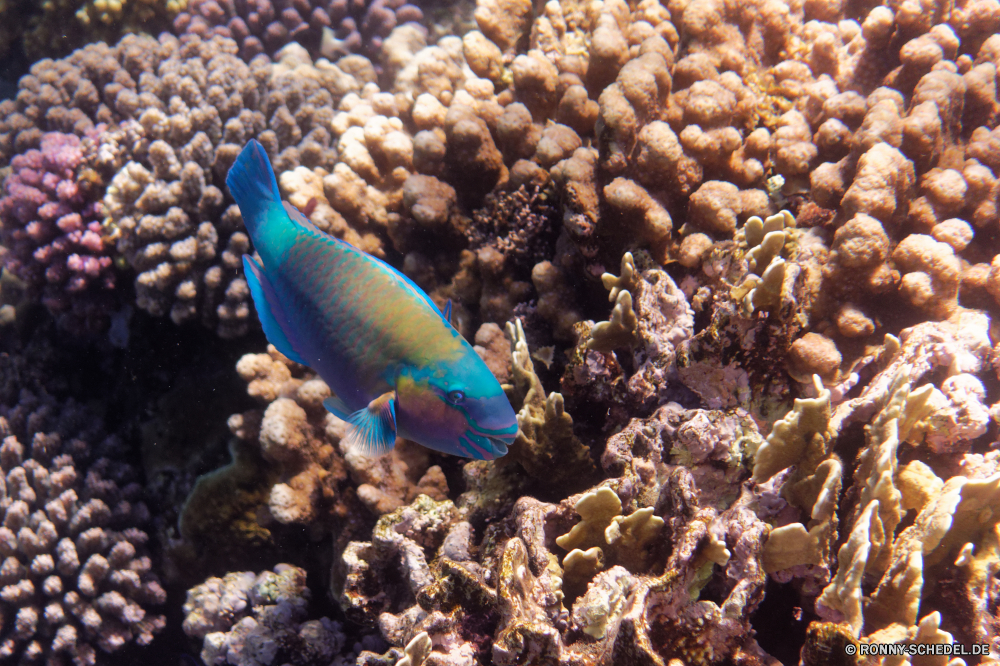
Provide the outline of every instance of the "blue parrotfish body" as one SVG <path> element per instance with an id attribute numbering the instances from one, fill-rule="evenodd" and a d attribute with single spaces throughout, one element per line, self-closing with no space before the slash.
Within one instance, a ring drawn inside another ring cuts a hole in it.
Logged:
<path id="1" fill-rule="evenodd" d="M 371 456 L 389 452 L 398 436 L 447 454 L 489 460 L 505 455 L 518 430 L 515 414 L 498 381 L 472 348 L 420 288 L 393 267 L 319 230 L 290 204 L 282 203 L 273 171 L 262 145 L 253 139 L 240 154 L 226 177 L 261 262 L 243 255 L 246 278 L 267 339 L 284 355 L 317 371 L 335 394 L 323 402 L 328 410 L 351 425 L 347 440 Z"/>

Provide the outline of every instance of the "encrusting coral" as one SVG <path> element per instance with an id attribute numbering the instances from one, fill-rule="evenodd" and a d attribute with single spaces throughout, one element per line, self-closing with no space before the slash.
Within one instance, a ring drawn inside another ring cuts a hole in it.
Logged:
<path id="1" fill-rule="evenodd" d="M 276 565 L 273 571 L 265 571 L 257 575 L 250 572 L 231 572 L 222 579 L 212 578 L 188 591 L 184 607 L 185 617 L 183 629 L 190 636 L 203 639 L 202 660 L 206 665 L 229 664 L 236 666 L 269 666 L 273 664 L 304 664 L 329 663 L 343 648 L 344 635 L 340 624 L 325 617 L 306 621 L 310 593 L 305 584 L 306 571 L 290 565 Z"/>

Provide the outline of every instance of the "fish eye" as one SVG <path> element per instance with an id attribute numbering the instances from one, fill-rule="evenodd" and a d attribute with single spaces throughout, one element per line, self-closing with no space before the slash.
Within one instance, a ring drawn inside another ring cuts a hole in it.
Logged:
<path id="1" fill-rule="evenodd" d="M 452 404 L 460 404 L 465 400 L 465 395 L 463 391 L 457 390 L 452 390 L 447 393 L 447 401 Z"/>

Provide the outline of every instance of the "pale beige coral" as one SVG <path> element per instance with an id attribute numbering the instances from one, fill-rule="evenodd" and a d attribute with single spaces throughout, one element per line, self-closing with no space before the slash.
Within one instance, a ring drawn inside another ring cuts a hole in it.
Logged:
<path id="1" fill-rule="evenodd" d="M 857 307 L 849 303 L 845 303 L 837 312 L 835 316 L 835 322 L 838 332 L 842 335 L 849 338 L 864 337 L 872 334 L 875 329 L 875 322 Z"/>
<path id="2" fill-rule="evenodd" d="M 859 158 L 856 176 L 843 197 L 842 204 L 846 215 L 854 215 L 858 213 L 865 213 L 883 222 L 890 222 L 897 214 L 906 212 L 902 204 L 910 200 L 915 183 L 913 164 L 898 150 L 885 142 L 874 145 Z"/>
<path id="3" fill-rule="evenodd" d="M 905 272 L 899 289 L 910 303 L 926 311 L 935 318 L 945 318 L 951 315 L 958 306 L 957 302 L 960 273 L 960 264 L 951 246 L 922 234 L 911 234 L 902 240 L 892 253 L 893 261 Z"/>
<path id="4" fill-rule="evenodd" d="M 679 251 L 678 261 L 684 266 L 690 268 L 694 268 L 700 265 L 703 258 L 713 245 L 713 241 L 708 235 L 701 233 L 694 233 L 685 236 L 681 243 Z"/>
<path id="5" fill-rule="evenodd" d="M 835 376 L 842 362 L 842 356 L 833 340 L 818 333 L 810 332 L 801 337 L 792 344 L 789 353 L 790 370 L 800 377 L 808 377 L 814 374 L 829 379 Z"/>
<path id="6" fill-rule="evenodd" d="M 771 204 L 766 194 L 760 190 L 741 190 L 734 184 L 724 181 L 706 181 L 692 195 L 689 202 L 689 214 L 691 224 L 707 232 L 719 235 L 730 236 L 736 229 L 739 219 L 753 215 L 764 216 L 771 214 Z"/>
<path id="7" fill-rule="evenodd" d="M 509 383 L 512 376 L 512 362 L 509 343 L 503 331 L 497 324 L 490 322 L 480 326 L 475 335 L 475 350 L 486 363 L 500 383 Z"/>

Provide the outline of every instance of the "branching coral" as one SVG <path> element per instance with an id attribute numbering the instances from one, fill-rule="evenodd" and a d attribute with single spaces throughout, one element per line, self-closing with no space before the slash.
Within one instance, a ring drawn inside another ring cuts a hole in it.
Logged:
<path id="1" fill-rule="evenodd" d="M 116 304 L 113 290 L 117 281 L 112 266 L 112 246 L 102 233 L 99 194 L 87 177 L 92 173 L 85 160 L 85 148 L 75 135 L 52 132 L 42 136 L 40 149 L 32 149 L 14 158 L 11 165 L 13 173 L 4 181 L 5 195 L 0 201 L 0 235 L 11 252 L 6 261 L 7 267 L 33 290 L 41 292 L 41 300 L 58 319 L 63 328 L 77 334 L 94 333 L 105 329 L 110 311 Z"/>
<path id="2" fill-rule="evenodd" d="M 517 415 L 519 429 L 512 456 L 536 480 L 545 479 L 560 485 L 585 483 L 595 472 L 589 449 L 573 434 L 573 418 L 565 412 L 562 394 L 546 393 L 534 369 L 521 323 L 519 319 L 513 324 L 506 325 L 513 359 L 513 392 L 521 398 L 522 406 Z"/>
<path id="3" fill-rule="evenodd" d="M 114 438 L 102 438 L 100 423 L 74 403 L 63 404 L 23 391 L 19 403 L 0 406 L 0 433 L 4 437 L 0 450 L 0 518 L 0 552 L 4 559 L 0 573 L 0 658 L 11 661 L 94 665 L 102 653 L 113 653 L 132 641 L 146 646 L 165 625 L 164 616 L 152 614 L 152 609 L 165 603 L 166 595 L 152 572 L 152 560 L 144 553 L 147 536 L 139 527 L 149 519 L 149 512 L 139 499 L 142 489 L 130 468 L 120 461 L 122 443 Z"/>
<path id="4" fill-rule="evenodd" d="M 878 7 L 819 1 L 553 2 L 534 7 L 522 0 L 482 0 L 474 10 L 478 31 L 435 39 L 417 25 L 390 26 L 388 6 L 201 2 L 177 30 L 229 32 L 234 39 L 127 40 L 37 68 L 2 111 L 4 156 L 24 154 L 49 130 L 82 135 L 107 121 L 95 174 L 136 194 L 113 218 L 130 261 L 148 251 L 147 281 L 162 265 L 171 278 L 142 294 L 144 304 L 236 334 L 250 315 L 233 258 L 248 250 L 220 182 L 238 146 L 253 135 L 265 142 L 285 195 L 319 227 L 397 265 L 439 303 L 452 299 L 454 322 L 510 385 L 522 432 L 508 456 L 494 463 L 434 464 L 398 445 L 392 457 L 374 461 L 341 450 L 339 425 L 320 408 L 327 387 L 276 353 L 246 357 L 239 366 L 260 406 L 230 420 L 238 452 L 256 454 L 252 490 L 218 509 L 253 535 L 302 524 L 314 535 L 335 532 L 333 588 L 351 618 L 377 629 L 393 646 L 364 652 L 360 663 L 670 663 L 700 664 L 796 661 L 785 627 L 805 626 L 801 662 L 816 665 L 851 642 L 996 641 L 997 461 L 990 444 L 1000 410 L 992 393 L 1000 277 L 995 231 L 1000 171 L 996 74 L 1000 51 L 996 3 L 893 2 Z M 355 50 L 364 35 L 380 57 L 312 61 L 302 48 L 273 49 L 294 37 L 316 52 L 327 50 Z M 146 214 L 184 230 L 137 241 Z M 137 211 L 155 196 L 174 201 L 158 211 Z M 465 492 L 451 501 L 449 484 L 462 473 Z M 611 303 L 602 307 L 597 277 L 604 275 Z M 194 125 L 209 139 L 195 156 Z"/>
<path id="5" fill-rule="evenodd" d="M 251 137 L 259 137 L 279 166 L 295 167 L 302 158 L 327 164 L 330 138 L 323 124 L 322 106 L 341 94 L 344 74 L 333 66 L 311 78 L 289 74 L 313 66 L 301 50 L 289 49 L 279 63 L 271 66 L 263 57 L 246 66 L 233 53 L 233 42 L 217 38 L 200 44 L 196 39 L 175 50 L 158 65 L 156 77 L 147 72 L 134 94 L 151 98 L 136 111 L 137 118 L 104 138 L 102 150 L 114 153 L 115 167 L 122 167 L 111 181 L 104 200 L 110 234 L 131 266 L 140 274 L 136 279 L 137 305 L 155 315 L 169 314 L 175 324 L 199 318 L 225 338 L 243 335 L 249 323 L 249 290 L 242 275 L 241 255 L 249 250 L 249 240 L 240 227 L 239 211 L 223 193 L 225 173 L 241 146 Z"/>

